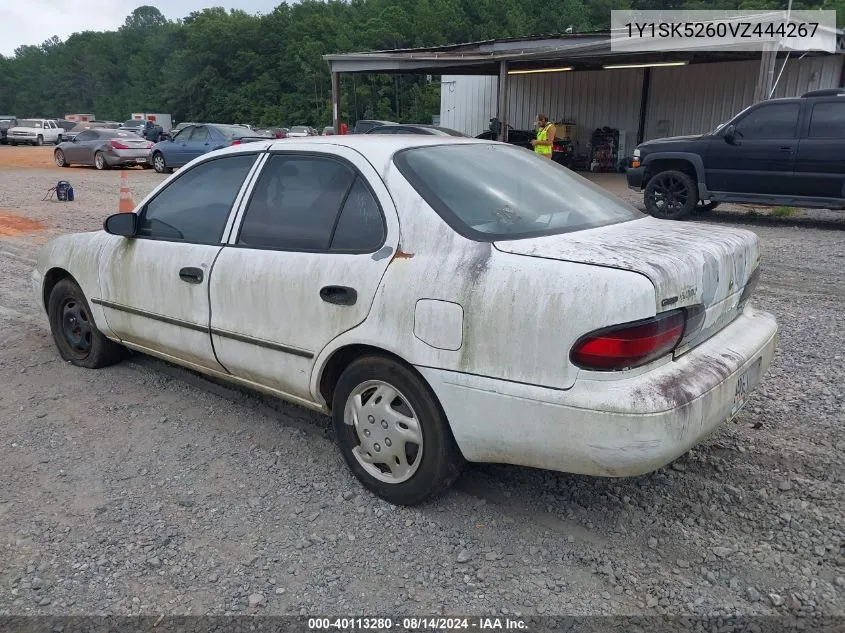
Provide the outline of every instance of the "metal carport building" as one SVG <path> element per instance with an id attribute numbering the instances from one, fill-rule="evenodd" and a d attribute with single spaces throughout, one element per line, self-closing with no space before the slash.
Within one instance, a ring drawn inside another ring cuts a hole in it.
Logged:
<path id="1" fill-rule="evenodd" d="M 517 129 L 529 127 L 538 111 L 547 113 L 552 119 L 571 118 L 582 133 L 606 126 L 626 132 L 629 150 L 644 139 L 705 132 L 752 103 L 763 98 L 800 95 L 807 91 L 845 86 L 843 55 L 845 42 L 838 32 L 836 54 L 813 52 L 772 55 L 753 51 L 613 52 L 610 33 L 567 34 L 486 41 L 427 48 L 324 55 L 331 68 L 334 126 L 339 131 L 340 73 L 420 73 L 442 76 L 440 124 L 474 135 L 486 129 L 493 116 Z"/>

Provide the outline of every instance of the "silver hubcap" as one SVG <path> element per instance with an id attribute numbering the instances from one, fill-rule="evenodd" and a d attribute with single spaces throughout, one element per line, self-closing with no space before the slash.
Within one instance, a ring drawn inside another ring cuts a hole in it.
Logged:
<path id="1" fill-rule="evenodd" d="M 164 163 L 163 157 L 161 155 L 157 155 L 154 160 L 156 170 L 163 171 L 165 166 Z"/>
<path id="2" fill-rule="evenodd" d="M 397 484 L 409 480 L 420 466 L 423 449 L 423 438 L 418 419 L 405 396 L 390 384 L 377 380 L 372 380 L 361 384 L 349 395 L 344 412 L 344 422 L 355 428 L 360 444 L 353 449 L 354 457 L 370 475 L 383 482 Z"/>
<path id="3" fill-rule="evenodd" d="M 58 166 L 63 166 L 65 161 L 64 162 L 64 157 L 62 153 L 58 151 L 55 155 L 55 161 Z"/>
<path id="4" fill-rule="evenodd" d="M 98 154 L 96 158 L 96 166 L 101 169 L 103 166 L 103 156 Z"/>

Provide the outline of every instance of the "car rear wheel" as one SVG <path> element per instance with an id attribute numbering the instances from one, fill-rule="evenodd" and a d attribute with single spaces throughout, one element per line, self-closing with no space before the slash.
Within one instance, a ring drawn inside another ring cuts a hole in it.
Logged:
<path id="1" fill-rule="evenodd" d="M 461 473 L 464 461 L 451 432 L 445 415 L 430 387 L 413 370 L 398 362 L 384 357 L 370 356 L 355 361 L 341 374 L 333 398 L 333 419 L 336 436 L 343 457 L 357 478 L 372 492 L 391 503 L 401 505 L 415 505 L 448 488 Z"/>
<path id="2" fill-rule="evenodd" d="M 172 169 L 167 166 L 163 154 L 157 151 L 152 158 L 153 166 L 156 172 L 164 174 L 165 173 L 171 173 Z"/>
<path id="3" fill-rule="evenodd" d="M 76 283 L 70 279 L 61 279 L 51 291 L 48 302 L 48 315 L 52 334 L 56 345 L 62 358 L 77 366 L 88 368 L 102 368 L 118 362 L 125 356 L 125 348 L 107 339 L 97 328 L 92 317 L 89 305 L 82 291 Z"/>
<path id="4" fill-rule="evenodd" d="M 35 144 L 37 146 L 42 146 L 44 142 L 43 137 L 42 135 L 38 135 Z"/>
<path id="5" fill-rule="evenodd" d="M 60 145 L 58 144 L 62 143 L 62 136 L 61 134 L 57 136 L 57 141 L 56 139 L 55 145 Z"/>
<path id="6" fill-rule="evenodd" d="M 649 180 L 644 193 L 644 200 L 646 209 L 651 216 L 658 218 L 672 220 L 679 220 L 689 215 L 697 205 L 698 199 L 696 185 L 687 173 L 672 170 L 657 173 Z"/>
<path id="7" fill-rule="evenodd" d="M 54 159 L 57 166 L 62 167 L 70 167 L 63 152 L 60 148 L 54 151 Z"/>
<path id="8" fill-rule="evenodd" d="M 10 141 L 9 144 L 14 147 L 15 147 L 19 144 L 16 142 L 15 142 Z"/>
<path id="9" fill-rule="evenodd" d="M 108 169 L 108 165 L 102 153 L 103 152 L 96 152 L 94 158 L 94 162 L 95 168 L 99 170 L 103 170 Z"/>

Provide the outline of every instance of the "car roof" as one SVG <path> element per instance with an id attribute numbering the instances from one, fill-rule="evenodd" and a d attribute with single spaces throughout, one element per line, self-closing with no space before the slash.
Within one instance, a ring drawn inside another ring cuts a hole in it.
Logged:
<path id="1" fill-rule="evenodd" d="M 203 156 L 218 156 L 230 153 L 241 153 L 247 150 L 264 151 L 281 150 L 299 146 L 306 152 L 308 147 L 323 146 L 345 147 L 357 151 L 380 171 L 389 165 L 394 155 L 402 150 L 420 147 L 469 144 L 489 144 L 498 142 L 462 137 L 423 135 L 376 135 L 361 134 L 352 135 L 313 136 L 298 138 L 275 139 L 266 141 L 257 141 L 244 145 L 231 146 Z"/>

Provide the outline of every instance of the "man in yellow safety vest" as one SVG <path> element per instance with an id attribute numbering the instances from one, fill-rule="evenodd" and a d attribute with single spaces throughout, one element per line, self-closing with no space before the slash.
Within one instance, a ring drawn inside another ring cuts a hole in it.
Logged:
<path id="1" fill-rule="evenodd" d="M 544 158 L 551 159 L 553 150 L 553 144 L 556 132 L 555 125 L 549 122 L 548 117 L 543 114 L 539 114 L 534 125 L 538 127 L 537 138 L 531 141 L 533 147 L 536 154 Z"/>

